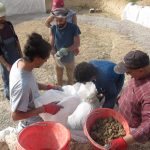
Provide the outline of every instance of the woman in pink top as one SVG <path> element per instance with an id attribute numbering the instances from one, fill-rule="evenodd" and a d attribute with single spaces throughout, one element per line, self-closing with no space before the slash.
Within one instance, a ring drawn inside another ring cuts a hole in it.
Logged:
<path id="1" fill-rule="evenodd" d="M 56 9 L 57 8 L 65 7 L 64 6 L 64 0 L 52 0 L 52 10 L 51 8 L 52 11 Z"/>

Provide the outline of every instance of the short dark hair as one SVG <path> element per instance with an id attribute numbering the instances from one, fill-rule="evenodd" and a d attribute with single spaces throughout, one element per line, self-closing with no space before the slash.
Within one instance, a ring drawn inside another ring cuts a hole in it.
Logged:
<path id="1" fill-rule="evenodd" d="M 48 58 L 50 54 L 51 49 L 51 45 L 46 41 L 44 40 L 40 34 L 34 32 L 30 35 L 29 35 L 26 43 L 24 49 L 24 58 L 29 61 L 33 61 L 35 57 L 39 57 L 43 59 Z"/>
<path id="2" fill-rule="evenodd" d="M 74 72 L 74 77 L 76 81 L 77 82 L 78 82 L 82 83 L 91 81 L 92 77 L 96 76 L 98 71 L 97 72 L 97 68 L 92 64 L 86 62 L 82 62 L 76 66 Z"/>

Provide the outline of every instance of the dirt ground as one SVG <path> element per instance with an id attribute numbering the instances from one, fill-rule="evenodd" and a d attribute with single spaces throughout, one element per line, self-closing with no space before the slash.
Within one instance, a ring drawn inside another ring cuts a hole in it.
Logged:
<path id="1" fill-rule="evenodd" d="M 78 25 L 79 25 L 82 34 L 81 35 L 81 42 L 80 53 L 76 58 L 76 63 L 78 63 L 84 61 L 88 61 L 92 59 L 102 59 L 113 60 L 114 62 L 118 62 L 122 57 L 125 53 L 133 48 L 142 49 L 140 45 L 134 41 L 133 41 L 126 36 L 119 33 L 114 30 L 109 28 L 105 28 L 87 24 L 80 21 L 79 21 Z M 41 19 L 32 20 L 28 21 L 23 21 L 23 20 L 15 25 L 15 29 L 20 41 L 22 49 L 25 42 L 27 38 L 27 35 L 31 33 L 32 32 L 36 32 L 40 33 L 47 41 L 49 38 L 49 33 L 48 35 L 49 30 L 44 25 L 45 18 L 41 18 Z M 54 64 L 52 57 L 40 68 L 34 70 L 35 75 L 38 81 L 43 83 L 55 83 L 56 79 L 55 72 L 53 64 Z M 17 122 L 13 122 L 10 117 L 10 105 L 8 101 L 3 97 L 3 92 L 2 94 L 3 89 L 2 86 L 3 84 L 1 80 L 0 81 L 0 114 L 0 121 L 1 119 L 0 130 L 1 130 L 9 126 L 16 126 Z M 90 150 L 91 148 L 89 144 L 83 144 L 72 141 L 71 146 L 71 150 L 80 150 L 78 149 L 86 150 Z M 135 147 L 131 149 L 133 150 L 143 150 L 142 147 L 140 146 L 133 146 Z M 150 146 L 145 146 L 147 147 L 143 149 L 148 150 Z"/>

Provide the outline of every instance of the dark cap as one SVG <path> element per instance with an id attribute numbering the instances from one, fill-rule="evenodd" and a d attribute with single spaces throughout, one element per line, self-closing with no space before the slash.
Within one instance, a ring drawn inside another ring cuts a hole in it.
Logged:
<path id="1" fill-rule="evenodd" d="M 66 18 L 68 14 L 68 9 L 62 8 L 59 8 L 55 9 L 55 10 L 51 12 L 54 17 L 62 18 Z"/>
<path id="2" fill-rule="evenodd" d="M 128 68 L 129 69 L 137 69 L 142 68 L 148 65 L 149 65 L 149 57 L 145 52 L 138 50 L 134 50 L 136 51 L 131 51 L 125 55 L 124 60 L 116 65 L 114 69 L 115 72 L 119 74 L 122 74 L 126 72 Z"/>

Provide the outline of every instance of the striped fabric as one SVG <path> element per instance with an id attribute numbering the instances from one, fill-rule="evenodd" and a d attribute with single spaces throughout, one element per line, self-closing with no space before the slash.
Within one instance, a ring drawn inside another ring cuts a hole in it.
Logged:
<path id="1" fill-rule="evenodd" d="M 125 117 L 128 122 L 130 127 L 135 129 L 131 131 L 131 133 L 137 142 L 141 142 L 142 143 L 147 141 L 150 140 L 150 77 L 140 80 L 131 79 L 128 84 L 128 85 L 124 90 L 119 100 L 119 110 L 124 117 Z"/>

